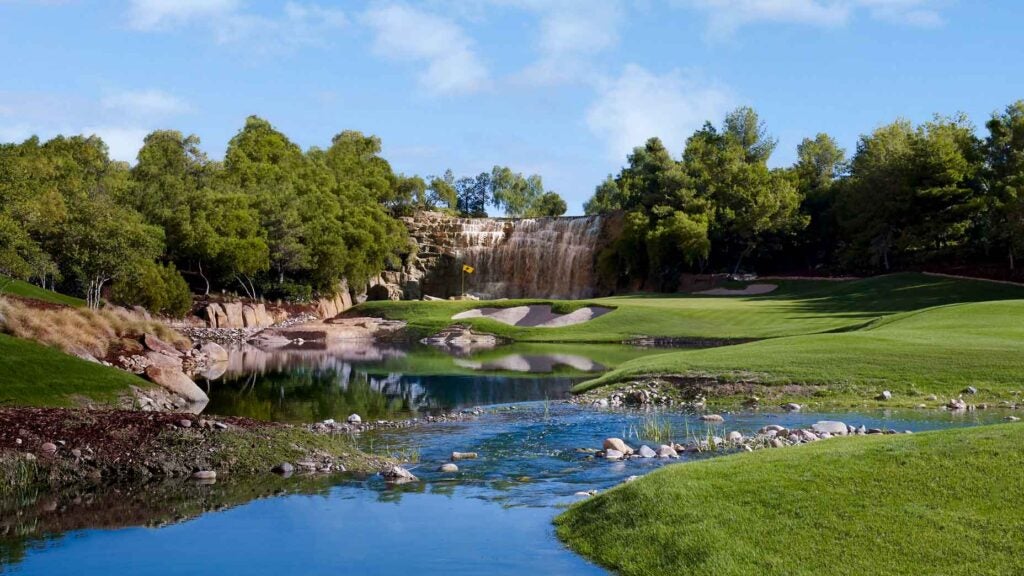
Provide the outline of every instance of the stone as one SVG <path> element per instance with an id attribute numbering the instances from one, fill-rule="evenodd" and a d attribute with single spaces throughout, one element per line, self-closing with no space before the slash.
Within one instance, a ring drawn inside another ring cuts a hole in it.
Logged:
<path id="1" fill-rule="evenodd" d="M 220 328 L 244 328 L 243 305 L 239 302 L 231 302 L 221 304 L 225 314 L 224 323 L 218 326 Z"/>
<path id="2" fill-rule="evenodd" d="M 963 393 L 973 395 L 978 393 L 978 389 L 973 386 L 969 386 L 963 390 Z"/>
<path id="3" fill-rule="evenodd" d="M 451 456 L 451 460 L 456 461 L 461 460 L 472 459 L 476 459 L 479 455 L 475 452 L 452 452 Z"/>
<path id="4" fill-rule="evenodd" d="M 271 472 L 282 475 L 289 475 L 295 470 L 292 464 L 287 462 L 283 462 L 275 466 L 271 470 Z"/>
<path id="5" fill-rule="evenodd" d="M 785 446 L 781 439 L 777 438 L 773 438 L 770 442 L 770 445 L 774 448 L 780 448 Z"/>
<path id="6" fill-rule="evenodd" d="M 724 417 L 718 414 L 708 414 L 700 416 L 700 420 L 706 422 L 710 422 L 719 423 L 724 422 Z"/>
<path id="7" fill-rule="evenodd" d="M 1020 418 L 1015 416 L 1010 415 L 1012 416 L 1007 416 L 1004 418 L 1005 420 L 1013 422 L 1020 421 Z"/>
<path id="8" fill-rule="evenodd" d="M 736 431 L 731 431 L 726 434 L 726 440 L 731 443 L 737 443 L 742 442 L 743 436 L 740 432 Z"/>
<path id="9" fill-rule="evenodd" d="M 849 428 L 845 423 L 837 421 L 819 421 L 811 426 L 812 430 L 820 434 L 823 433 L 827 433 L 831 435 L 846 436 L 849 432 Z"/>
<path id="10" fill-rule="evenodd" d="M 198 480 L 209 480 L 216 479 L 217 475 L 215 471 L 211 470 L 201 470 L 193 473 L 191 478 Z"/>
<path id="11" fill-rule="evenodd" d="M 199 350 L 205 355 L 210 363 L 219 363 L 228 362 L 229 358 L 227 350 L 220 345 L 214 342 L 206 342 Z"/>
<path id="12" fill-rule="evenodd" d="M 143 335 L 143 343 L 148 350 L 174 357 L 181 357 L 183 354 L 172 345 L 164 341 L 152 334 L 147 333 Z"/>
<path id="13" fill-rule="evenodd" d="M 358 424 L 362 422 L 360 415 L 354 413 L 348 416 L 346 421 L 350 424 Z"/>
<path id="14" fill-rule="evenodd" d="M 638 475 L 631 475 L 626 478 L 623 482 L 624 483 L 630 483 L 640 478 L 639 477 Z"/>
<path id="15" fill-rule="evenodd" d="M 801 410 L 802 406 L 798 404 L 794 403 L 787 403 L 780 406 L 783 410 L 791 412 L 797 412 Z"/>
<path id="16" fill-rule="evenodd" d="M 892 394 L 890 391 L 886 390 L 877 396 L 876 395 L 876 400 L 883 400 L 881 401 L 889 400 L 892 398 Z"/>
<path id="17" fill-rule="evenodd" d="M 381 472 L 381 476 L 390 483 L 402 484 L 400 483 L 418 482 L 419 480 L 416 476 L 401 466 L 394 465 L 386 468 Z"/>
<path id="18" fill-rule="evenodd" d="M 611 449 L 606 449 L 604 455 L 605 459 L 612 460 L 620 460 L 624 458 L 625 454 L 619 450 Z"/>
<path id="19" fill-rule="evenodd" d="M 82 457 L 82 453 L 81 449 L 76 448 L 71 450 L 71 452 L 72 456 L 76 458 L 80 458 Z"/>
<path id="20" fill-rule="evenodd" d="M 657 456 L 656 452 L 652 449 L 646 445 L 642 445 L 637 452 L 641 458 L 653 458 Z"/>
<path id="21" fill-rule="evenodd" d="M 146 368 L 145 373 L 150 380 L 171 392 L 180 396 L 191 403 L 206 403 L 210 400 L 203 390 L 198 386 L 179 368 L 173 368 L 151 365 Z"/>
<path id="22" fill-rule="evenodd" d="M 603 447 L 606 450 L 613 450 L 619 452 L 624 455 L 628 455 L 633 454 L 634 450 L 630 447 L 621 439 L 612 437 L 604 440 Z"/>
<path id="23" fill-rule="evenodd" d="M 44 442 L 40 447 L 41 452 L 45 455 L 51 456 L 55 454 L 57 450 L 57 445 L 51 442 Z"/>
<path id="24" fill-rule="evenodd" d="M 192 421 L 188 419 L 182 419 L 177 422 L 178 426 L 182 428 L 190 428 L 192 425 Z"/>
<path id="25" fill-rule="evenodd" d="M 139 373 L 144 372 L 146 367 L 153 365 L 173 369 L 182 370 L 183 365 L 183 361 L 181 357 L 177 357 L 153 351 L 146 351 L 144 356 L 140 357 L 132 357 L 135 365 L 139 367 Z"/>
<path id="26" fill-rule="evenodd" d="M 218 430 L 226 430 L 228 427 L 228 425 L 222 422 L 214 422 L 213 427 Z"/>
<path id="27" fill-rule="evenodd" d="M 455 473 L 459 471 L 459 469 L 457 465 L 453 463 L 445 463 L 440 466 L 439 471 L 445 473 Z"/>
<path id="28" fill-rule="evenodd" d="M 672 446 L 668 445 L 662 445 L 658 447 L 656 453 L 657 457 L 662 458 L 678 458 L 678 453 Z"/>
<path id="29" fill-rule="evenodd" d="M 938 397 L 934 394 L 929 394 L 931 395 L 927 396 L 926 400 L 931 401 L 933 402 L 938 400 Z"/>
<path id="30" fill-rule="evenodd" d="M 951 399 L 949 403 L 945 405 L 949 410 L 958 411 L 963 411 L 968 409 L 967 403 L 961 398 L 957 398 L 955 399 Z"/>

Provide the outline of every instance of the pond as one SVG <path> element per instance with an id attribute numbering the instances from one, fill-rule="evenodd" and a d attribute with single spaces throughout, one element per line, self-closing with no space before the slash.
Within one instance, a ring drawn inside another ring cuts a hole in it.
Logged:
<path id="1" fill-rule="evenodd" d="M 604 437 L 619 436 L 638 446 L 643 412 L 623 410 L 598 410 L 560 402 L 588 364 L 533 362 L 553 372 L 534 374 L 511 371 L 507 367 L 526 364 L 500 360 L 507 356 L 573 355 L 609 366 L 641 351 L 630 349 L 559 347 L 547 351 L 535 347 L 492 351 L 483 356 L 449 358 L 430 351 L 395 349 L 398 353 L 359 357 L 307 354 L 287 361 L 282 357 L 210 381 L 211 402 L 206 411 L 296 421 L 346 417 L 351 411 L 373 418 L 407 416 L 481 406 L 484 412 L 477 420 L 427 424 L 363 435 L 359 440 L 366 451 L 409 455 L 421 482 L 392 488 L 376 477 L 358 478 L 345 475 L 286 479 L 272 477 L 202 486 L 182 482 L 131 488 L 107 488 L 27 498 L 0 520 L 0 571 L 16 574 L 73 574 L 322 573 L 391 574 L 410 571 L 420 574 L 604 574 L 602 570 L 565 549 L 555 538 L 551 520 L 582 491 L 602 490 L 666 464 L 656 459 L 613 462 L 592 459 L 577 448 L 599 448 Z M 913 431 L 978 424 L 1000 418 L 994 413 L 951 414 L 937 411 L 874 411 L 857 414 L 763 413 L 729 414 L 724 429 L 751 432 L 764 425 L 805 426 L 822 419 L 838 419 L 853 424 Z M 707 430 L 694 414 L 669 412 L 659 414 L 681 436 Z M 479 459 L 460 461 L 458 474 L 442 474 L 436 469 L 454 451 L 478 451 Z M 687 454 L 686 459 L 715 456 Z"/>

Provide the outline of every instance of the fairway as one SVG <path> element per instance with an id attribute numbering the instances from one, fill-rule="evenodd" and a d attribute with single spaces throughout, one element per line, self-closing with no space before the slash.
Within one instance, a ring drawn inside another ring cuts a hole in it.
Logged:
<path id="1" fill-rule="evenodd" d="M 760 339 L 856 329 L 885 316 L 955 303 L 1013 299 L 1024 299 L 1024 287 L 980 281 L 944 278 L 912 273 L 902 273 L 850 281 L 791 280 L 778 282 L 780 288 L 766 295 L 735 297 L 685 295 L 633 295 L 578 301 L 553 302 L 554 310 L 565 313 L 592 304 L 616 308 L 612 312 L 585 323 L 558 328 L 521 328 L 486 319 L 452 320 L 456 313 L 479 307 L 508 307 L 551 302 L 543 300 L 506 300 L 490 302 L 460 301 L 429 302 L 413 301 L 391 302 L 368 302 L 356 307 L 351 314 L 375 316 L 408 321 L 411 329 L 422 334 L 433 333 L 450 324 L 468 324 L 476 329 L 520 341 L 575 342 L 619 342 L 641 337 L 689 339 Z"/>
<path id="2" fill-rule="evenodd" d="M 928 575 L 1003 575 L 1024 573 L 1024 449 L 1024 426 L 1012 424 L 906 435 L 839 438 L 791 448 L 760 451 L 670 466 L 573 506 L 556 520 L 558 536 L 574 550 L 623 575 L 690 574 L 789 576 L 831 574 L 909 576 Z"/>
<path id="3" fill-rule="evenodd" d="M 85 306 L 85 301 L 81 299 L 63 294 L 50 290 L 44 289 L 38 286 L 19 280 L 13 280 L 0 274 L 0 297 L 7 295 L 33 299 L 51 303 L 72 306 Z"/>
<path id="4" fill-rule="evenodd" d="M 653 375 L 712 376 L 722 382 L 739 381 L 771 385 L 794 384 L 828 385 L 829 389 L 819 394 L 818 399 L 827 400 L 830 395 L 863 394 L 865 401 L 885 388 L 894 392 L 893 404 L 920 402 L 926 394 L 954 397 L 969 385 L 978 388 L 981 394 L 1011 398 L 1024 387 L 1024 300 L 951 305 L 888 317 L 857 331 L 787 337 L 713 349 L 676 351 L 628 361 L 615 370 L 578 386 L 575 391 L 579 392 L 632 377 Z"/>

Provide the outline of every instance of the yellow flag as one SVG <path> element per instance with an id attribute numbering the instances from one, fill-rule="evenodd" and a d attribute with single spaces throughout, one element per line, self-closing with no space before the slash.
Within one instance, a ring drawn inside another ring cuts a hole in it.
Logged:
<path id="1" fill-rule="evenodd" d="M 472 274 L 475 270 L 475 268 L 471 266 L 463 264 L 462 268 L 463 272 Z"/>

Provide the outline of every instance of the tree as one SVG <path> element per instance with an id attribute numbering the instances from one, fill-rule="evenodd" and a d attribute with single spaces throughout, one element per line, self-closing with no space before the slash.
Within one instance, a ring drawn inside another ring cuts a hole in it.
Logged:
<path id="1" fill-rule="evenodd" d="M 845 174 L 846 168 L 845 152 L 832 137 L 824 133 L 818 133 L 814 139 L 806 138 L 797 146 L 798 159 L 792 170 L 798 194 L 802 197 L 801 212 L 809 217 L 809 224 L 798 245 L 802 251 L 810 252 L 809 256 L 819 262 L 824 262 L 835 252 L 838 241 L 838 227 L 835 214 L 835 205 L 838 179 Z"/>
<path id="2" fill-rule="evenodd" d="M 427 205 L 429 209 L 435 209 L 440 208 L 450 210 L 456 210 L 458 203 L 458 195 L 455 186 L 455 179 L 452 172 L 449 168 L 441 177 L 431 176 L 427 194 L 428 201 Z"/>
<path id="3" fill-rule="evenodd" d="M 562 216 L 567 210 L 567 204 L 557 193 L 549 191 L 545 193 L 533 203 L 526 215 L 529 217 L 555 217 Z"/>
<path id="4" fill-rule="evenodd" d="M 589 215 L 605 214 L 617 211 L 622 209 L 622 196 L 621 191 L 613 176 L 610 173 L 603 182 L 596 188 L 593 196 L 583 204 L 584 214 Z"/>
<path id="5" fill-rule="evenodd" d="M 488 203 L 491 186 L 491 177 L 489 173 L 484 172 L 475 177 L 464 177 L 459 179 L 454 183 L 457 197 L 457 208 L 460 214 L 469 217 L 487 217 L 486 207 Z"/>
<path id="6" fill-rule="evenodd" d="M 1016 255 L 1024 251 L 1024 99 L 1007 107 L 1003 113 L 993 115 L 986 125 L 989 133 L 985 143 L 987 171 L 986 176 L 989 192 L 987 199 L 987 218 L 993 240 L 1003 246 L 1007 253 L 1009 269 L 1015 270 Z"/>
<path id="7" fill-rule="evenodd" d="M 544 193 L 543 184 L 540 175 L 532 175 L 527 178 L 519 173 L 515 173 L 508 167 L 494 166 L 491 173 L 490 182 L 491 191 L 490 200 L 495 207 L 504 211 L 507 216 L 516 218 L 525 216 Z"/>

